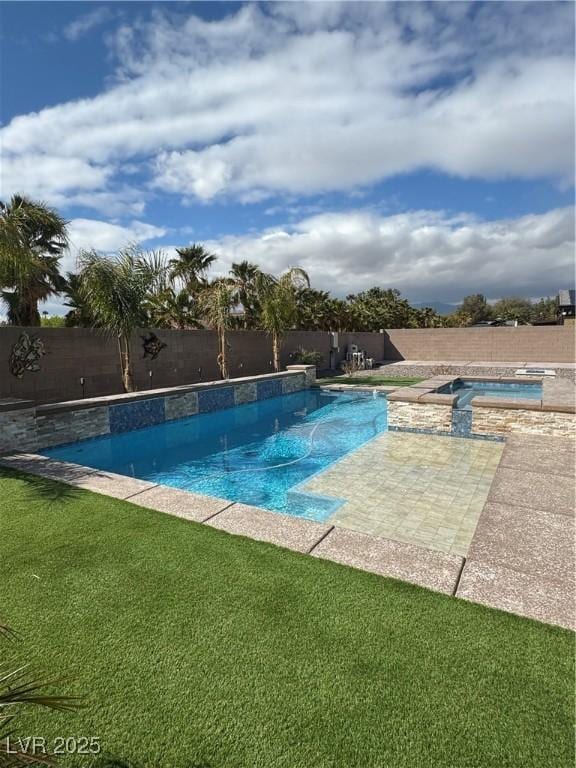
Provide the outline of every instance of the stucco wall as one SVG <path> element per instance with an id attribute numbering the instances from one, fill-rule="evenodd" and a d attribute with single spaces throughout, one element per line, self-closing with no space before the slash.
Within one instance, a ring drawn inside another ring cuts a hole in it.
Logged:
<path id="1" fill-rule="evenodd" d="M 576 330 L 574 326 L 521 326 L 516 328 L 406 329 L 387 330 L 385 334 L 385 360 L 460 361 L 532 362 L 536 363 L 545 362 L 570 363 L 575 361 Z"/>

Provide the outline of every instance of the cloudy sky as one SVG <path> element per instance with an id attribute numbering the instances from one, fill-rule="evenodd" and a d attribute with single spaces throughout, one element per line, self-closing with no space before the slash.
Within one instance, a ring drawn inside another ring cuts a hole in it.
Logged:
<path id="1" fill-rule="evenodd" d="M 387 3 L 101 3 L 1 2 L 1 200 L 17 191 L 53 204 L 69 219 L 72 245 L 65 267 L 73 269 L 78 248 L 92 247 L 109 253 L 131 241 L 156 250 L 200 241 L 219 254 L 219 271 L 226 272 L 232 261 L 247 258 L 274 272 L 296 264 L 307 269 L 315 286 L 343 295 L 375 285 L 398 288 L 413 301 L 458 301 L 466 293 L 546 295 L 573 284 L 574 232 L 574 4 L 561 2 Z"/>

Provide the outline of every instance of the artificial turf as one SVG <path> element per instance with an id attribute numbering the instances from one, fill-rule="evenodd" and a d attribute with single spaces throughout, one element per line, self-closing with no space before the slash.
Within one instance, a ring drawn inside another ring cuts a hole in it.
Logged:
<path id="1" fill-rule="evenodd" d="M 64 766 L 140 766 L 159 768 L 521 768 L 572 767 L 573 637 L 569 632 L 331 563 L 227 534 L 123 502 L 14 472 L 0 470 L 0 618 L 20 633 L 20 642 L 2 642 L 3 653 L 33 661 L 47 673 L 68 676 L 56 689 L 87 696 L 87 707 L 68 714 L 35 708 L 16 722 L 20 736 L 98 736 L 108 757 L 61 759 Z"/>
<path id="2" fill-rule="evenodd" d="M 329 377 L 318 379 L 318 384 L 342 384 L 362 386 L 387 386 L 394 387 L 409 386 L 420 382 L 424 380 L 423 378 L 413 377 L 400 377 L 396 378 L 380 376 L 376 375 L 372 376 L 351 376 L 341 375 L 343 376 Z"/>

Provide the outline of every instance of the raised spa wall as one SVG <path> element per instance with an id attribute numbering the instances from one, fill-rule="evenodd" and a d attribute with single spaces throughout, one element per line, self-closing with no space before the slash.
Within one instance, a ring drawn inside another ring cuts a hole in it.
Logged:
<path id="1" fill-rule="evenodd" d="M 299 391 L 314 385 L 316 380 L 316 367 L 307 365 L 291 365 L 285 372 L 177 387 L 42 405 L 37 405 L 31 401 L 9 399 L 0 401 L 0 454 L 17 451 L 34 451 L 44 448 L 110 434 L 116 434 L 177 419 L 220 410 Z"/>
<path id="2" fill-rule="evenodd" d="M 401 431 L 501 440 L 511 433 L 540 434 L 568 437 L 574 434 L 576 426 L 576 409 L 574 399 L 574 387 L 570 382 L 551 379 L 500 377 L 465 377 L 481 381 L 492 381 L 522 383 L 533 382 L 542 383 L 543 391 L 542 400 L 479 396 L 472 399 L 471 410 L 460 410 L 455 408 L 457 395 L 441 394 L 437 390 L 456 380 L 453 376 L 436 376 L 413 386 L 396 390 L 388 395 L 388 428 L 392 431 Z"/>

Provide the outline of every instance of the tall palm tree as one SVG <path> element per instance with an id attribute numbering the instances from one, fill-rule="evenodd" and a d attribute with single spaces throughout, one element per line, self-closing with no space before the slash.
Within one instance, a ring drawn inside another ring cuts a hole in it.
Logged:
<path id="1" fill-rule="evenodd" d="M 306 272 L 299 268 L 291 268 L 277 279 L 269 275 L 262 275 L 259 280 L 259 291 L 262 308 L 261 322 L 264 329 L 268 331 L 272 338 L 274 370 L 280 372 L 280 352 L 284 334 L 295 325 L 298 313 L 297 298 L 298 291 L 309 287 L 309 278 Z"/>
<path id="2" fill-rule="evenodd" d="M 160 254 L 143 254 L 134 246 L 128 246 L 120 251 L 115 259 L 106 257 L 94 251 L 85 251 L 80 254 L 80 292 L 86 309 L 92 319 L 93 325 L 117 336 L 121 366 L 123 386 L 126 392 L 134 391 L 133 369 L 130 342 L 131 336 L 136 329 L 147 324 L 146 299 L 161 279 L 165 265 Z"/>
<path id="3" fill-rule="evenodd" d="M 260 309 L 258 293 L 258 282 L 261 271 L 257 265 L 244 260 L 238 263 L 233 263 L 230 272 L 231 278 L 234 284 L 235 297 L 242 306 L 244 311 L 243 322 L 244 329 L 252 329 L 256 327 Z"/>
<path id="4" fill-rule="evenodd" d="M 0 202 L 0 280 L 1 296 L 8 308 L 8 319 L 12 324 L 40 326 L 39 302 L 64 289 L 65 281 L 59 271 L 59 260 L 68 244 L 67 233 L 67 223 L 55 210 L 40 202 L 35 202 L 23 196 L 14 195 L 8 203 Z"/>
<path id="5" fill-rule="evenodd" d="M 231 312 L 234 301 L 234 294 L 233 285 L 229 279 L 216 279 L 201 293 L 201 305 L 206 322 L 218 332 L 218 364 L 222 379 L 229 379 L 227 333 L 231 326 L 232 317 Z"/>
<path id="6" fill-rule="evenodd" d="M 196 293 L 206 285 L 206 279 L 207 271 L 217 258 L 214 254 L 210 254 L 201 244 L 194 244 L 193 245 L 175 249 L 178 255 L 178 259 L 172 259 L 169 264 L 170 268 L 170 278 L 180 280 L 184 287 L 192 293 Z"/>

